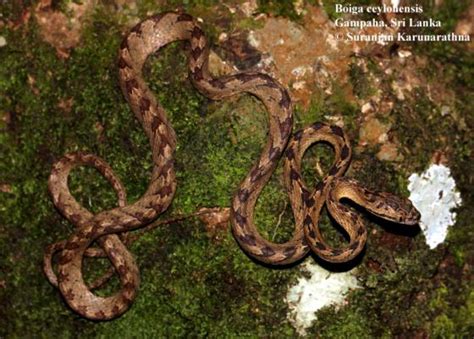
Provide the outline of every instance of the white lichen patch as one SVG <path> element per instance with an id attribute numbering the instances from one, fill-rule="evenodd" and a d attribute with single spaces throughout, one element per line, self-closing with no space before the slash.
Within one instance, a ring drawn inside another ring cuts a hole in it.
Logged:
<path id="1" fill-rule="evenodd" d="M 409 178 L 408 190 L 410 191 L 410 199 L 421 214 L 420 226 L 426 238 L 426 242 L 432 250 L 445 240 L 448 231 L 448 227 L 454 225 L 456 218 L 456 213 L 451 211 L 462 203 L 460 195 L 456 188 L 456 184 L 451 175 L 450 169 L 443 165 L 432 164 L 425 172 L 420 175 L 414 173 Z"/>
<path id="2" fill-rule="evenodd" d="M 400 2 L 400 0 L 391 0 L 391 4 L 393 8 L 397 8 L 399 6 Z"/>
<path id="3" fill-rule="evenodd" d="M 310 274 L 309 278 L 304 277 L 300 278 L 296 285 L 292 286 L 287 293 L 286 302 L 288 303 L 290 311 L 288 315 L 289 320 L 300 335 L 304 336 L 306 331 L 317 318 L 315 312 L 324 307 L 332 305 L 340 306 L 344 302 L 346 293 L 351 289 L 358 288 L 357 278 L 350 272 L 336 273 L 328 271 L 316 264 L 308 261 L 303 265 L 303 269 Z"/>
<path id="4" fill-rule="evenodd" d="M 0 47 L 4 47 L 7 43 L 6 39 L 4 38 L 6 37 L 0 36 Z"/>

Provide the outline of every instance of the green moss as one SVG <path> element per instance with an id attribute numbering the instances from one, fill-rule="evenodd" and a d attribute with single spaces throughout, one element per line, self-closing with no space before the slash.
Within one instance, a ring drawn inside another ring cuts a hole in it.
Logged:
<path id="1" fill-rule="evenodd" d="M 2 266 L 7 274 L 5 291 L 9 299 L 2 322 L 2 332 L 15 333 L 20 336 L 41 332 L 45 328 L 59 335 L 71 334 L 76 326 L 73 322 L 87 324 L 84 320 L 72 321 L 74 317 L 55 294 L 42 275 L 40 263 L 43 249 L 47 244 L 60 239 L 69 233 L 67 225 L 54 210 L 46 191 L 46 184 L 52 161 L 65 152 L 80 149 L 101 153 L 93 126 L 100 119 L 100 115 L 120 111 L 120 105 L 115 105 L 120 97 L 113 82 L 107 80 L 115 77 L 114 60 L 120 35 L 113 25 L 99 37 L 87 32 L 90 45 L 76 50 L 69 61 L 62 61 L 57 58 L 53 49 L 40 41 L 33 21 L 28 32 L 4 30 L 0 34 L 6 37 L 7 45 L 0 50 L 2 61 L 0 72 L 0 105 L 4 111 L 9 113 L 13 122 L 7 133 L 2 133 L 2 153 L 8 160 L 1 164 L 1 182 L 10 184 L 12 193 L 1 193 L 2 217 L 1 247 L 6 251 L 2 255 Z M 115 206 L 115 199 L 106 182 L 90 172 L 81 181 L 76 175 L 78 171 L 74 171 L 73 181 L 73 192 L 85 203 L 90 196 L 96 196 L 103 206 Z M 73 109 L 67 113 L 58 107 L 58 102 L 68 98 L 74 98 Z M 108 154 L 117 154 L 111 142 L 109 147 L 104 147 Z M 79 327 L 78 334 L 87 332 L 87 327 Z M 92 185 L 87 185 L 85 180 L 94 178 Z M 34 85 L 28 85 L 28 79 L 34 79 Z M 107 194 L 95 194 L 96 189 Z M 54 296 L 47 301 L 46 295 Z M 121 158 L 127 157 L 123 152 Z"/>
<path id="2" fill-rule="evenodd" d="M 446 33 L 454 31 L 455 27 L 460 16 L 467 11 L 468 7 L 472 4 L 469 0 L 459 0 L 461 1 L 449 0 L 443 1 L 440 5 L 436 6 L 429 1 L 426 0 L 419 3 L 423 6 L 423 13 L 419 15 L 423 18 L 431 18 L 435 20 L 440 20 L 442 23 L 442 27 L 436 28 L 437 31 Z M 429 28 L 425 31 L 429 31 L 433 32 L 433 28 Z"/>
<path id="3" fill-rule="evenodd" d="M 433 337 L 438 338 L 455 338 L 456 331 L 456 327 L 452 320 L 448 318 L 445 314 L 443 314 L 438 316 L 434 319 L 432 333 Z"/>
<path id="4" fill-rule="evenodd" d="M 288 18 L 291 20 L 296 21 L 301 18 L 296 11 L 293 2 L 295 1 L 285 1 L 263 0 L 258 0 L 259 12 L 266 13 L 270 13 L 276 16 L 280 16 Z"/>
<path id="5" fill-rule="evenodd" d="M 343 312 L 336 311 L 333 309 L 327 309 L 319 312 L 321 318 L 331 318 L 332 322 L 317 320 L 312 327 L 313 332 L 316 333 L 319 338 L 371 338 L 371 328 L 369 320 L 363 313 L 354 308 L 351 307 Z"/>
<path id="6" fill-rule="evenodd" d="M 354 63 L 352 63 L 350 67 L 349 74 L 350 79 L 352 86 L 354 90 L 354 94 L 360 99 L 367 99 L 370 95 L 374 94 L 374 89 L 370 85 L 370 83 L 367 78 L 362 68 Z"/>
<path id="7" fill-rule="evenodd" d="M 236 29 L 241 30 L 255 30 L 260 29 L 264 27 L 264 25 L 263 21 L 257 21 L 252 18 L 244 18 L 236 22 L 235 27 Z"/>
<path id="8" fill-rule="evenodd" d="M 474 313 L 474 292 L 472 291 L 469 293 L 464 305 L 456 309 L 457 308 L 450 309 L 446 299 L 449 298 L 449 291 L 444 285 L 437 290 L 430 306 L 442 313 L 436 316 L 432 324 L 431 331 L 434 338 L 452 338 L 468 336 L 471 334 L 474 329 L 474 322 L 471 317 Z"/>

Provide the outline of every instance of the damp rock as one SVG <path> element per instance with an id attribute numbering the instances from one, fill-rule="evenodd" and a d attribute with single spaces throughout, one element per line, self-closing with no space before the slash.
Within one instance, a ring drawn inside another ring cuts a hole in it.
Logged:
<path id="1" fill-rule="evenodd" d="M 385 144 L 381 145 L 379 152 L 376 155 L 377 158 L 382 161 L 401 161 L 404 159 L 403 155 L 399 153 L 397 145 L 393 143 L 390 142 Z"/>
<path id="2" fill-rule="evenodd" d="M 458 34 L 470 35 L 474 34 L 474 4 L 472 4 L 468 9 L 462 16 L 460 20 L 458 22 L 455 28 L 455 33 Z"/>
<path id="3" fill-rule="evenodd" d="M 53 9 L 52 1 L 48 0 L 39 3 L 35 9 L 35 15 L 39 28 L 40 33 L 44 41 L 56 48 L 58 56 L 65 58 L 69 58 L 69 49 L 73 48 L 78 45 L 81 37 L 84 21 L 87 14 L 94 8 L 95 0 L 84 1 L 80 4 L 72 3 L 68 4 L 69 16 L 60 11 Z"/>
<path id="4" fill-rule="evenodd" d="M 378 144 L 384 143 L 388 138 L 388 132 L 390 129 L 390 125 L 386 125 L 376 118 L 366 120 L 361 127 L 359 135 L 361 145 L 370 145 L 372 146 Z"/>
<path id="5" fill-rule="evenodd" d="M 312 6 L 306 6 L 304 10 L 296 10 L 302 15 L 301 20 L 297 23 L 282 17 L 267 17 L 262 21 L 263 26 L 250 32 L 247 37 L 248 43 L 253 47 L 257 49 L 264 55 L 269 55 L 274 62 L 271 68 L 265 70 L 280 81 L 287 87 L 291 87 L 294 82 L 305 81 L 306 87 L 292 87 L 291 95 L 294 102 L 305 108 L 309 107 L 311 100 L 311 93 L 316 87 L 329 95 L 334 92 L 333 86 L 335 82 L 344 84 L 343 91 L 349 94 L 353 91 L 348 79 L 349 69 L 354 55 L 360 54 L 369 44 L 365 42 L 348 41 L 333 38 L 338 34 L 344 34 L 348 29 L 336 27 L 322 7 Z M 372 33 L 379 31 L 388 31 L 388 29 L 372 29 Z M 361 29 L 360 33 L 368 33 Z"/>

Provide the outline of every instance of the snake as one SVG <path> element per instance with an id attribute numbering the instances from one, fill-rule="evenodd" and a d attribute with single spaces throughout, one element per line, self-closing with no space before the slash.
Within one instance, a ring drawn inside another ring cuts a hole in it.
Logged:
<path id="1" fill-rule="evenodd" d="M 69 153 L 54 163 L 48 182 L 48 187 L 54 206 L 75 227 L 70 238 L 46 247 L 43 264 L 47 279 L 56 286 L 71 309 L 86 318 L 93 320 L 108 320 L 118 317 L 128 310 L 137 295 L 140 280 L 138 267 L 133 256 L 127 249 L 128 232 L 141 228 L 151 223 L 170 206 L 176 191 L 176 178 L 173 155 L 177 145 L 176 134 L 163 109 L 144 80 L 142 69 L 148 57 L 170 43 L 177 41 L 187 41 L 189 77 L 195 88 L 203 95 L 213 100 L 220 100 L 245 93 L 252 95 L 262 102 L 268 113 L 268 136 L 260 155 L 238 187 L 231 201 L 231 226 L 234 237 L 245 253 L 261 262 L 276 265 L 290 264 L 301 259 L 311 250 L 325 260 L 332 262 L 345 262 L 357 255 L 364 246 L 367 234 L 362 218 L 343 204 L 344 199 L 349 199 L 378 215 L 388 219 L 407 224 L 415 224 L 420 216 L 408 200 L 384 193 L 371 192 L 352 179 L 342 177 L 349 164 L 351 152 L 347 137 L 340 127 L 317 123 L 293 134 L 293 105 L 287 90 L 269 75 L 256 72 L 245 72 L 214 77 L 208 72 L 209 44 L 196 19 L 184 12 L 167 12 L 152 16 L 134 26 L 121 42 L 118 55 L 119 79 L 121 90 L 148 138 L 152 151 L 153 167 L 148 187 L 143 195 L 133 203 L 127 204 L 125 188 L 106 161 L 95 155 L 81 152 Z M 295 220 L 295 228 L 292 238 L 284 243 L 273 243 L 261 236 L 254 222 L 254 210 L 258 197 L 282 158 L 286 188 Z M 76 166 L 91 166 L 107 179 L 117 194 L 118 207 L 94 214 L 79 204 L 69 190 L 68 179 L 70 173 Z M 301 175 L 301 161 L 306 149 L 316 142 L 326 142 L 334 147 L 336 159 L 327 176 L 311 190 L 306 187 Z M 84 257 L 107 257 L 120 283 L 119 290 L 106 297 L 95 295 L 91 289 L 100 285 L 105 278 L 88 285 L 83 278 L 82 263 Z M 321 209 L 326 205 L 331 214 L 349 235 L 349 245 L 344 249 L 333 248 L 327 244 L 317 226 Z M 53 256 L 57 256 L 57 274 L 53 269 Z"/>

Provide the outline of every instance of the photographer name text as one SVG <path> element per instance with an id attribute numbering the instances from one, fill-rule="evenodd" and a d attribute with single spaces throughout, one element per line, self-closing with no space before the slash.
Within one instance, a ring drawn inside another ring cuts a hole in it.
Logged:
<path id="1" fill-rule="evenodd" d="M 356 28 L 361 29 L 374 27 L 379 28 L 392 28 L 396 29 L 411 28 L 417 29 L 430 28 L 443 28 L 443 22 L 430 18 L 419 19 L 411 17 L 406 18 L 400 17 L 395 17 L 396 14 L 420 14 L 424 12 L 423 7 L 419 5 L 409 6 L 401 6 L 393 7 L 385 5 L 379 6 L 360 6 L 336 4 L 335 9 L 336 13 L 345 14 L 350 14 L 354 16 L 365 13 L 379 15 L 388 13 L 394 15 L 386 16 L 386 20 L 375 18 L 368 20 L 353 18 L 349 19 L 345 18 L 337 18 L 334 22 L 335 26 L 339 28 Z M 335 38 L 339 40 L 358 41 L 367 41 L 386 42 L 397 41 L 420 42 L 434 42 L 438 41 L 469 42 L 471 37 L 467 34 L 445 33 L 442 34 L 428 33 L 424 30 L 418 34 L 413 33 L 413 29 L 408 33 L 402 30 L 395 33 L 387 33 L 365 34 L 348 31 L 342 34 L 336 34 Z"/>

